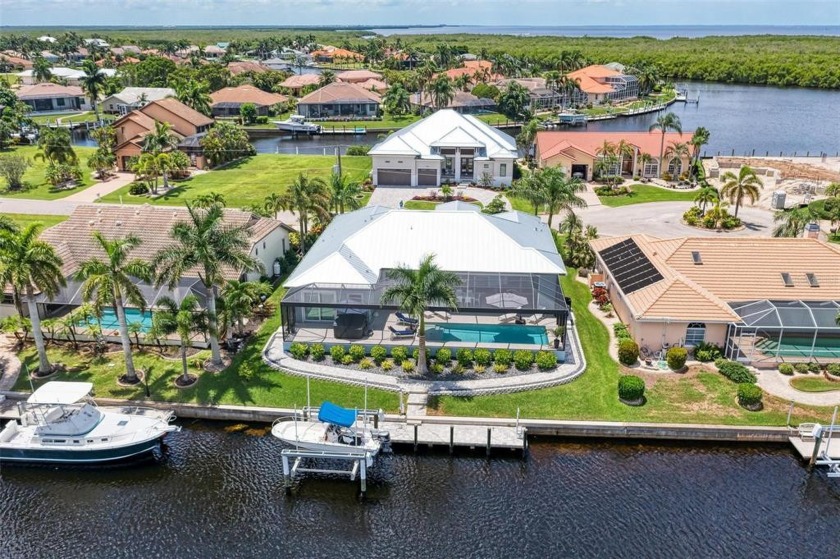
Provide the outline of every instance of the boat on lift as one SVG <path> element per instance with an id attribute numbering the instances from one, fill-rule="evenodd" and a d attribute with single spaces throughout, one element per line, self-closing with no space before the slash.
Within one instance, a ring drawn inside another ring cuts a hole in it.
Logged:
<path id="1" fill-rule="evenodd" d="M 321 126 L 310 122 L 306 122 L 305 117 L 301 115 L 295 114 L 282 121 L 273 121 L 278 130 L 298 134 L 319 134 L 321 131 Z"/>
<path id="2" fill-rule="evenodd" d="M 92 383 L 50 381 L 34 391 L 27 401 L 18 404 L 19 419 L 10 421 L 0 432 L 0 461 L 60 464 L 96 464 L 112 462 L 142 455 L 153 451 L 168 433 L 180 431 L 180 427 L 171 424 L 175 418 L 173 412 L 137 407 L 98 407 L 90 396 L 93 387 Z"/>
<path id="3" fill-rule="evenodd" d="M 352 455 L 368 455 L 374 458 L 389 440 L 388 432 L 371 427 L 364 416 L 359 423 L 359 415 L 356 410 L 344 408 L 329 402 L 323 402 L 320 407 L 316 421 L 300 420 L 296 417 L 291 419 L 279 419 L 272 425 L 272 435 L 287 444 L 307 451 Z"/>

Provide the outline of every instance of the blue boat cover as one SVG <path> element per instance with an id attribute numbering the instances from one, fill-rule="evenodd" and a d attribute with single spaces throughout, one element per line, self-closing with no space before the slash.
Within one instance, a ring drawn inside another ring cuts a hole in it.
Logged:
<path id="1" fill-rule="evenodd" d="M 318 420 L 322 422 L 329 423 L 345 427 L 350 427 L 354 425 L 356 420 L 356 411 L 344 408 L 327 401 L 324 401 L 319 408 Z"/>

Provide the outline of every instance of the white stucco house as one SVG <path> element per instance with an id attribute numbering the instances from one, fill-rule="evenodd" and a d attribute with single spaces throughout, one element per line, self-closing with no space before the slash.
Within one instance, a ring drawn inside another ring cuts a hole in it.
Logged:
<path id="1" fill-rule="evenodd" d="M 511 185 L 514 163 L 518 156 L 516 144 L 514 138 L 470 115 L 465 115 L 449 109 L 439 111 L 401 130 L 395 132 L 371 149 L 369 154 L 372 158 L 372 181 L 379 186 L 437 186 L 445 182 L 480 182 L 485 178 L 494 186 Z"/>

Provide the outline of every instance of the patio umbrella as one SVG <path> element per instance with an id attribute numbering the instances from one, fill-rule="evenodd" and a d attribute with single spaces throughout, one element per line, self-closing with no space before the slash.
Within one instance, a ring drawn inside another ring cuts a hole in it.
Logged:
<path id="1" fill-rule="evenodd" d="M 489 305 L 500 308 L 507 309 L 518 309 L 528 304 L 528 299 L 522 296 L 512 293 L 497 293 L 485 298 L 485 302 Z"/>

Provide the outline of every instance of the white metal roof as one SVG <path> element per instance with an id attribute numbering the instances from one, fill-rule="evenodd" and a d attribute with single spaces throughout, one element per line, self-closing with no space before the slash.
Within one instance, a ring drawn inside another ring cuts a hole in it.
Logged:
<path id="1" fill-rule="evenodd" d="M 70 80 L 77 80 L 82 78 L 86 74 L 81 70 L 74 69 L 63 67 L 54 67 L 50 69 L 51 75 Z M 103 74 L 109 77 L 113 77 L 117 73 L 116 69 L 101 68 L 98 73 Z M 33 70 L 31 69 L 19 72 L 14 75 L 21 77 L 33 77 Z"/>
<path id="2" fill-rule="evenodd" d="M 420 157 L 431 156 L 431 147 L 484 147 L 489 158 L 517 158 L 517 150 L 514 138 L 487 124 L 471 115 L 464 115 L 449 109 L 439 111 L 392 134 L 371 149 L 368 155 L 414 155 Z"/>
<path id="3" fill-rule="evenodd" d="M 93 389 L 93 384 L 89 382 L 50 381 L 40 387 L 28 398 L 28 402 L 34 404 L 73 404 L 85 398 Z"/>
<path id="4" fill-rule="evenodd" d="M 285 283 L 285 287 L 296 287 L 319 283 L 376 284 L 382 270 L 404 265 L 414 267 L 426 254 L 434 254 L 436 262 L 443 270 L 466 272 L 565 274 L 565 268 L 547 225 L 536 217 L 514 211 L 491 215 L 458 205 L 450 204 L 435 211 L 389 209 L 375 206 L 335 217 Z"/>
<path id="5" fill-rule="evenodd" d="M 140 87 L 127 87 L 119 92 L 112 95 L 111 97 L 115 98 L 127 104 L 137 103 L 144 94 L 145 100 L 149 102 L 159 100 L 168 97 L 173 97 L 177 94 L 174 89 L 170 88 Z"/>

